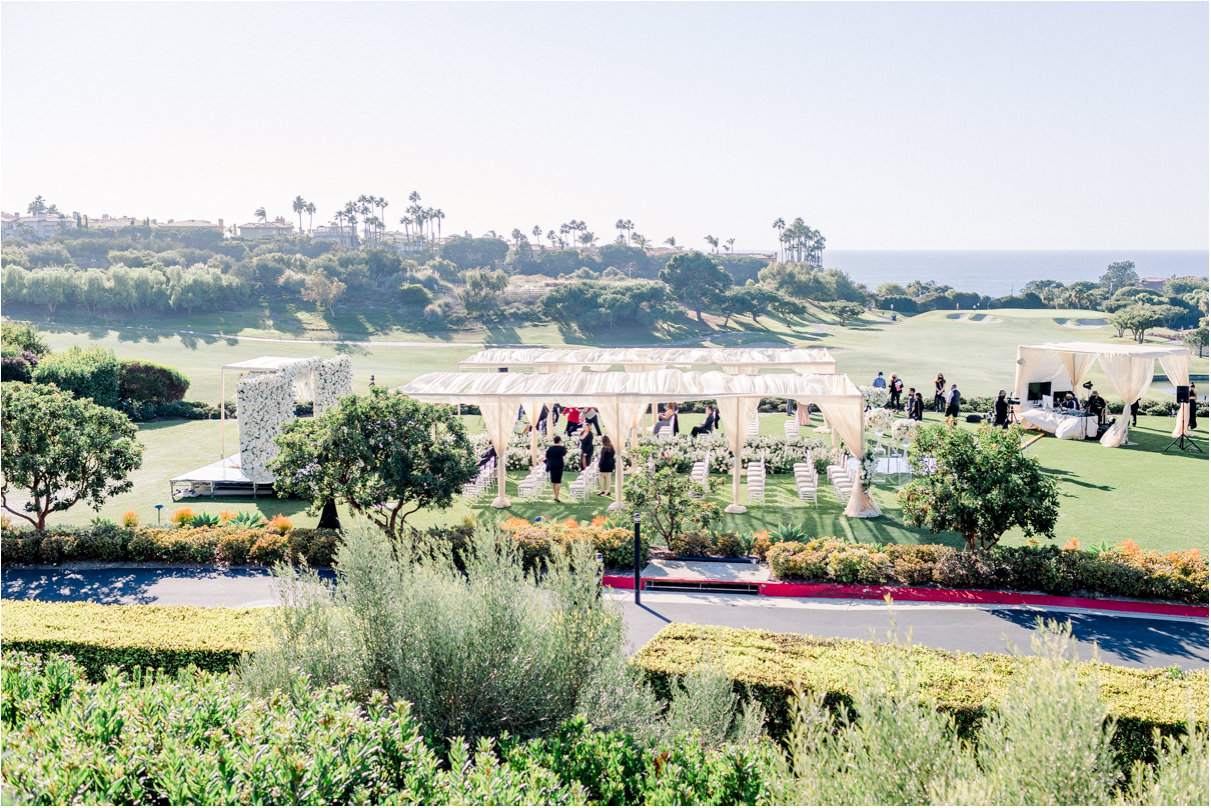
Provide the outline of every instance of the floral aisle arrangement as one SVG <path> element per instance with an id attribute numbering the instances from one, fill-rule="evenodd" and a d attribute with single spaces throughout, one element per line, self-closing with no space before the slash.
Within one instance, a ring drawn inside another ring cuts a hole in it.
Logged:
<path id="1" fill-rule="evenodd" d="M 868 409 L 875 408 L 881 408 L 885 406 L 889 399 L 889 391 L 885 388 L 879 388 L 867 386 L 862 386 L 858 388 L 863 398 L 864 407 Z"/>
<path id="2" fill-rule="evenodd" d="M 353 375 L 351 358 L 346 355 L 340 355 L 321 362 L 315 373 L 315 383 L 313 412 L 317 417 L 327 409 L 337 404 L 340 398 L 353 393 Z"/>
<path id="3" fill-rule="evenodd" d="M 902 418 L 894 421 L 892 428 L 892 439 L 900 441 L 910 441 L 916 433 L 919 422 L 915 420 L 906 418 Z"/>
<path id="4" fill-rule="evenodd" d="M 892 426 L 895 419 L 894 414 L 890 410 L 880 407 L 869 410 L 865 412 L 865 425 L 868 432 L 876 431 L 883 432 L 887 432 Z"/>
<path id="5" fill-rule="evenodd" d="M 295 417 L 293 376 L 279 372 L 251 374 L 238 380 L 236 394 L 242 471 L 249 479 L 258 482 L 273 482 L 274 476 L 268 469 L 268 463 L 277 456 L 278 447 L 273 438 L 280 432 L 281 424 Z"/>

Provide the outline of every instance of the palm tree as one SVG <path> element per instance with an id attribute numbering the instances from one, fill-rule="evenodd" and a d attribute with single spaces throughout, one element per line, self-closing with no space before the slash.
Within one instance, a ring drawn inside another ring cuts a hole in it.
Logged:
<path id="1" fill-rule="evenodd" d="M 257 207 L 253 215 L 263 222 L 267 221 L 267 213 L 265 207 Z"/>
<path id="2" fill-rule="evenodd" d="M 560 235 L 559 240 L 559 246 L 562 248 L 566 246 L 566 241 L 565 237 L 570 233 L 571 229 L 570 225 L 567 223 L 559 225 L 559 231 Z"/>
<path id="3" fill-rule="evenodd" d="M 626 220 L 620 218 L 615 222 L 615 227 L 619 233 L 619 242 L 621 243 L 623 240 L 623 234 L 626 230 L 627 224 Z"/>
<path id="4" fill-rule="evenodd" d="M 633 243 L 646 252 L 647 247 L 649 242 L 648 239 L 639 233 L 634 233 L 632 237 Z"/>
<path id="5" fill-rule="evenodd" d="M 296 196 L 292 203 L 292 210 L 298 215 L 299 221 L 299 226 L 300 234 L 303 230 L 301 220 L 302 213 L 306 210 L 307 202 L 299 195 Z"/>
<path id="6" fill-rule="evenodd" d="M 676 241 L 675 236 L 671 236 L 665 239 L 664 243 L 674 248 L 676 247 Z"/>
<path id="7" fill-rule="evenodd" d="M 728 238 L 726 241 L 726 252 L 730 254 L 732 252 L 734 243 L 736 238 Z"/>
<path id="8" fill-rule="evenodd" d="M 51 204 L 46 210 L 47 215 L 52 216 L 56 216 L 60 218 L 66 218 L 58 209 L 56 204 Z"/>
<path id="9" fill-rule="evenodd" d="M 37 216 L 46 211 L 46 205 L 42 195 L 37 195 L 33 201 L 27 206 L 27 211 L 32 215 Z"/>
<path id="10" fill-rule="evenodd" d="M 526 237 L 519 228 L 514 228 L 511 234 L 515 247 L 520 250 L 521 241 Z"/>
<path id="11" fill-rule="evenodd" d="M 313 217 L 317 210 L 317 206 L 312 202 L 308 202 L 303 210 L 309 215 L 308 232 L 312 232 Z"/>
<path id="12" fill-rule="evenodd" d="M 584 246 L 587 249 L 596 241 L 596 237 L 594 233 L 585 229 L 578 237 L 578 239 Z"/>
<path id="13" fill-rule="evenodd" d="M 411 238 L 411 230 L 410 228 L 413 222 L 412 218 L 408 216 L 404 216 L 399 220 L 400 224 L 404 225 L 406 238 L 410 240 Z"/>
<path id="14" fill-rule="evenodd" d="M 534 236 L 535 242 L 540 244 L 540 250 L 545 250 L 545 245 L 542 244 L 543 232 L 541 226 L 535 225 L 530 233 Z"/>
<path id="15" fill-rule="evenodd" d="M 779 242 L 782 243 L 783 232 L 786 226 L 786 224 L 783 218 L 779 216 L 773 223 L 773 228 L 779 231 Z M 781 247 L 779 249 L 781 252 Z"/>
<path id="16" fill-rule="evenodd" d="M 442 221 L 446 216 L 441 208 L 437 208 L 432 211 L 437 228 L 437 239 L 440 244 L 441 241 L 441 235 Z"/>
<path id="17" fill-rule="evenodd" d="M 719 243 L 719 239 L 712 235 L 708 235 L 703 238 L 710 245 L 712 249 L 712 253 L 716 253 Z"/>
<path id="18" fill-rule="evenodd" d="M 626 219 L 624 222 L 624 226 L 627 231 L 628 237 L 628 242 L 633 244 L 633 236 L 634 224 L 632 220 Z"/>
<path id="19" fill-rule="evenodd" d="M 335 218 L 338 224 L 338 241 L 343 241 L 343 226 L 345 215 L 344 211 L 342 209 L 338 209 L 335 214 Z"/>

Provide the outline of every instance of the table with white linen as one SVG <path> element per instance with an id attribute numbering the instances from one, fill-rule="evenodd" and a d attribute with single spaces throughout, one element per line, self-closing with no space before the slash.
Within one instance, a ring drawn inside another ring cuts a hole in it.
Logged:
<path id="1" fill-rule="evenodd" d="M 1098 421 L 1096 415 L 1071 410 L 1034 408 L 1022 411 L 1018 415 L 1019 419 L 1029 423 L 1047 432 L 1054 433 L 1059 439 L 1097 439 Z"/>

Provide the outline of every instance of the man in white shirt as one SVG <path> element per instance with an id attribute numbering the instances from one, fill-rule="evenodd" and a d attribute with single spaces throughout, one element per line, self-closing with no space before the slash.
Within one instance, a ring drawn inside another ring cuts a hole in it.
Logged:
<path id="1" fill-rule="evenodd" d="M 957 425 L 961 397 L 960 393 L 957 389 L 957 385 L 952 384 L 946 400 L 945 419 L 946 423 L 950 425 Z"/>

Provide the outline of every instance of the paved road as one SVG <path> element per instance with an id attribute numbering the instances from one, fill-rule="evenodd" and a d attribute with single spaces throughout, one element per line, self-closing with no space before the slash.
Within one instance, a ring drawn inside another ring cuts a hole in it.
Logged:
<path id="1" fill-rule="evenodd" d="M 1137 616 L 1033 607 L 898 603 L 891 614 L 882 602 L 850 600 L 782 598 L 698 593 L 644 593 L 642 607 L 634 604 L 632 591 L 609 594 L 621 606 L 627 626 L 627 640 L 632 649 L 639 648 L 668 622 L 683 622 L 847 638 L 885 640 L 892 629 L 892 613 L 899 636 L 933 647 L 974 652 L 1005 652 L 1010 644 L 1027 652 L 1037 618 L 1071 620 L 1080 658 L 1090 659 L 1095 651 L 1103 662 L 1134 667 L 1179 666 L 1187 670 L 1208 667 L 1208 621 L 1203 619 Z M 0 589 L 4 598 L 136 604 L 254 607 L 274 605 L 274 593 L 270 577 L 262 568 L 212 569 L 128 567 L 6 568 L 0 574 Z"/>

